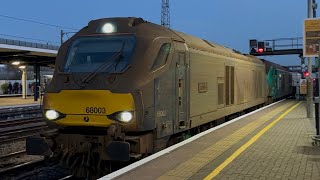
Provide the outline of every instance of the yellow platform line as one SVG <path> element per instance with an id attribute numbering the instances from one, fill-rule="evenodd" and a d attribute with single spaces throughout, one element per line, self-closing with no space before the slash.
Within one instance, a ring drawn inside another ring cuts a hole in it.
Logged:
<path id="1" fill-rule="evenodd" d="M 296 104 L 288 110 L 282 114 L 276 119 L 267 126 L 264 128 L 257 134 L 246 143 L 242 146 L 229 157 L 221 164 L 215 169 L 206 177 L 205 176 L 204 180 L 210 180 L 214 178 L 216 176 L 229 164 L 236 158 L 251 145 L 256 141 L 267 131 L 272 127 L 285 116 L 301 103 L 302 102 L 300 102 Z"/>
<path id="2" fill-rule="evenodd" d="M 219 156 L 226 151 L 232 146 L 254 131 L 254 130 L 267 122 L 278 114 L 293 106 L 295 103 L 290 101 L 267 113 L 255 120 L 237 130 L 231 134 L 214 143 L 210 146 L 199 152 L 195 154 L 189 159 L 181 163 L 161 176 L 156 179 L 159 180 L 166 180 L 171 179 L 182 178 L 186 179 L 189 178 L 199 171 L 199 170 Z M 250 119 L 251 117 L 247 117 Z M 171 160 L 175 161 L 174 159 Z"/>

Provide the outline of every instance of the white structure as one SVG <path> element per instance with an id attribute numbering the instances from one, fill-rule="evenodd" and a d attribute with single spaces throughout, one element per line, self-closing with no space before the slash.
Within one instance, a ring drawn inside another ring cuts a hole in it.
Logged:
<path id="1" fill-rule="evenodd" d="M 302 80 L 301 75 L 301 73 L 294 72 L 290 73 L 292 74 L 292 86 L 296 88 L 295 96 L 297 100 L 298 99 L 300 98 L 300 92 L 301 78 Z"/>

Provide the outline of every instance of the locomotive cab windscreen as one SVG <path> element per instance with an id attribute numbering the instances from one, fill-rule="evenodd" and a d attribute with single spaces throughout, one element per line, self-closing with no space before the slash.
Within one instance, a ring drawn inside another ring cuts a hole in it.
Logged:
<path id="1" fill-rule="evenodd" d="M 117 35 L 115 36 L 90 36 L 80 37 L 74 40 L 71 44 L 68 51 L 64 68 L 64 72 L 92 72 L 98 70 L 102 73 L 121 73 L 125 71 L 129 66 L 131 62 L 131 58 L 133 53 L 136 41 L 134 35 L 125 35 L 123 36 Z"/>

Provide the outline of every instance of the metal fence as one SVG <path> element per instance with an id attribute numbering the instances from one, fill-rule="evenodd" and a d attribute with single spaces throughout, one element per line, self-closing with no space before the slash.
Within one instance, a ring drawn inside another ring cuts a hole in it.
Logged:
<path id="1" fill-rule="evenodd" d="M 29 47 L 36 48 L 45 49 L 54 50 L 58 50 L 59 48 L 59 46 L 48 44 L 49 43 L 45 44 L 39 43 L 29 42 L 17 40 L 8 39 L 0 38 L 0 44 L 14 45 L 19 46 Z"/>
<path id="2" fill-rule="evenodd" d="M 301 37 L 296 37 L 294 38 L 282 38 L 270 40 L 266 40 L 265 39 L 266 47 L 270 47 L 274 50 L 289 49 L 299 49 L 303 48 L 303 38 Z"/>

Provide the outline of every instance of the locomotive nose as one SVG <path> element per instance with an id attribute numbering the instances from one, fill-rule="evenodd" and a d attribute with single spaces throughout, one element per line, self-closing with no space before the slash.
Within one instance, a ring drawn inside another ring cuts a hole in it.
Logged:
<path id="1" fill-rule="evenodd" d="M 107 127 L 116 122 L 125 123 L 130 123 L 134 118 L 134 101 L 132 95 L 128 93 L 128 94 L 113 93 L 109 91 L 105 90 L 64 90 L 58 93 L 46 93 L 43 106 L 45 118 L 49 121 L 53 121 L 58 124 L 64 126 L 88 126 Z"/>

